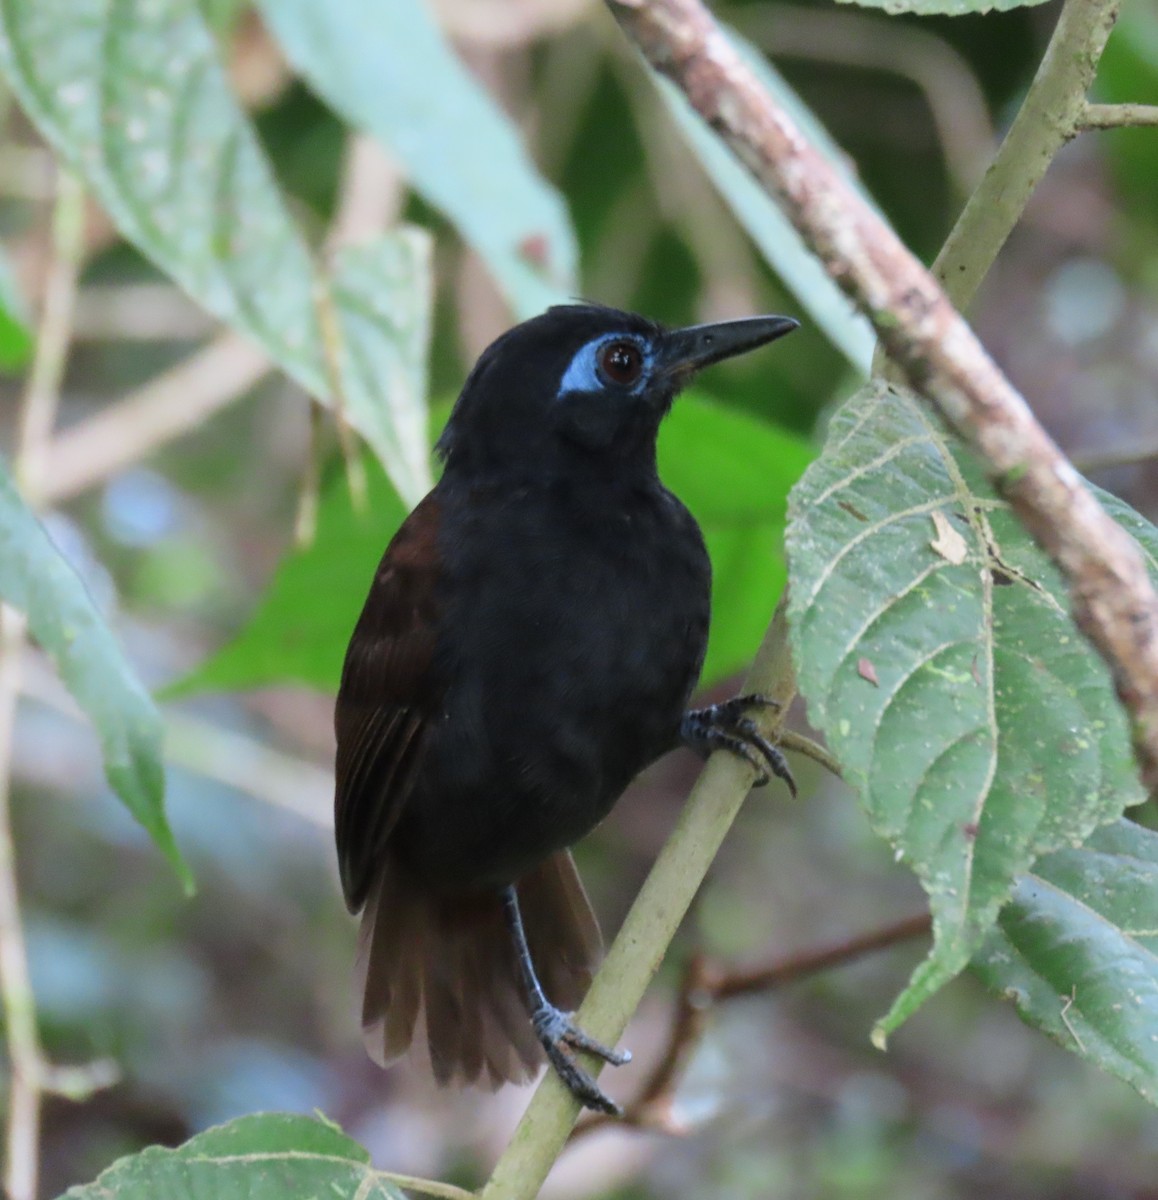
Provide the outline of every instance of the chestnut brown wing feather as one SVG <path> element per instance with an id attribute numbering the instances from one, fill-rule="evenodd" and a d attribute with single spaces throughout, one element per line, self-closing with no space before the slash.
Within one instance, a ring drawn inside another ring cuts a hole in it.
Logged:
<path id="1" fill-rule="evenodd" d="M 405 803 L 421 759 L 426 723 L 442 692 L 431 675 L 436 641 L 438 561 L 438 504 L 433 495 L 424 499 L 405 521 L 384 554 L 348 648 L 335 709 L 337 744 L 335 811 L 336 840 L 343 892 L 351 912 L 363 906 L 390 834 Z"/>

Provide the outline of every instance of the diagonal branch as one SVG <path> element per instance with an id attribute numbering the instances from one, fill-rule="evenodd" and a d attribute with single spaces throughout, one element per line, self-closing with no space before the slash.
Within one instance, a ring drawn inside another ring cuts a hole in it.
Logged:
<path id="1" fill-rule="evenodd" d="M 601 1041 L 615 1045 L 647 988 L 751 786 L 755 769 L 727 751 L 713 754 L 690 795 L 676 827 L 656 861 L 625 920 L 578 1014 L 581 1025 Z M 523 1118 L 480 1195 L 480 1200 L 533 1200 L 567 1140 L 578 1113 L 579 1103 L 553 1072 L 545 1074 Z M 756 718 L 767 734 L 778 721 L 795 691 L 783 606 L 778 608 L 742 690 L 762 693 L 783 703 L 780 712 Z"/>
<path id="2" fill-rule="evenodd" d="M 933 402 L 948 423 L 970 444 L 1020 519 L 1059 566 L 1068 581 L 1075 620 L 1112 667 L 1119 695 L 1131 715 L 1137 753 L 1147 787 L 1158 786 L 1158 601 L 1136 544 L 1105 512 L 986 352 L 936 281 L 889 228 L 813 148 L 792 119 L 760 85 L 699 0 L 607 0 L 616 19 L 656 69 L 671 78 L 777 201 L 834 279 L 872 321 L 887 352 L 912 386 Z M 1096 2 L 1110 20 L 1114 5 Z"/>

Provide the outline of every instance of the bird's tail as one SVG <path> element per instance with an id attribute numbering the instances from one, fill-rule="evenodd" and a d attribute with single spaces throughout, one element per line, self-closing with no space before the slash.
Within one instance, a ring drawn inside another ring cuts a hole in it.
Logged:
<path id="1" fill-rule="evenodd" d="M 401 871 L 387 870 L 370 893 L 362 920 L 358 968 L 364 977 L 363 1035 L 370 1056 L 383 1066 L 405 1053 L 423 1027 L 435 1078 L 442 1084 L 458 1080 L 494 1087 L 531 1078 L 542 1060 L 542 1050 L 530 1023 L 516 956 L 499 895 L 439 896 L 417 891 Z M 549 1001 L 565 1011 L 579 1007 L 602 952 L 599 929 L 570 854 L 561 850 L 518 881 L 517 888 L 531 956 Z"/>

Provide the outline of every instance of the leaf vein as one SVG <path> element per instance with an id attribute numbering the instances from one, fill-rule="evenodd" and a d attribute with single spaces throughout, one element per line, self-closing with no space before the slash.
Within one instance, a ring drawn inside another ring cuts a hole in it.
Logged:
<path id="1" fill-rule="evenodd" d="M 1158 953 L 1134 940 L 1135 936 L 1129 931 L 1118 925 L 1073 893 L 1068 891 L 1037 873 L 1030 871 L 1026 875 L 1045 888 L 1069 901 L 1088 915 L 1093 917 L 1096 922 L 1119 934 L 1134 946 L 1141 954 L 1155 962 L 1155 970 L 1158 971 Z M 1038 975 L 1043 979 L 1047 977 Z"/>
<path id="2" fill-rule="evenodd" d="M 999 752 L 999 731 L 996 710 L 994 655 L 994 614 L 992 572 L 986 569 L 981 572 L 982 596 L 982 646 L 986 659 L 985 699 L 988 723 L 993 735 L 991 752 L 988 759 L 986 777 L 979 788 L 971 819 L 973 826 L 979 824 L 997 772 Z M 942 432 L 922 405 L 913 403 L 919 419 L 928 431 L 929 439 L 942 457 L 946 472 L 954 487 L 957 501 L 962 505 L 967 520 L 989 555 L 996 558 L 993 552 L 996 542 L 989 522 L 975 502 L 978 498 L 970 490 Z M 978 837 L 966 841 L 964 867 L 964 911 L 969 911 Z"/>
<path id="3" fill-rule="evenodd" d="M 860 431 L 877 412 L 882 405 L 888 393 L 882 390 L 875 394 L 871 400 L 864 408 L 856 420 L 843 434 L 840 438 L 832 443 L 831 450 L 834 455 L 844 448 Z"/>
<path id="4" fill-rule="evenodd" d="M 801 605 L 802 612 L 810 608 L 829 579 L 846 556 L 868 538 L 874 536 L 890 526 L 908 518 L 925 514 L 944 505 L 951 497 L 939 496 L 907 509 L 891 513 L 882 519 L 867 526 L 851 539 L 843 544 L 837 553 L 818 574 L 808 595 Z"/>
<path id="5" fill-rule="evenodd" d="M 932 575 L 952 565 L 943 559 L 934 559 L 920 572 L 907 582 L 901 590 L 890 594 L 870 613 L 857 632 L 850 638 L 841 654 L 838 670 L 860 646 L 871 627 L 894 608 Z"/>
<path id="6" fill-rule="evenodd" d="M 912 446 L 925 443 L 927 439 L 922 435 L 913 435 L 893 443 L 873 459 L 862 463 L 836 480 L 809 502 L 813 505 L 823 504 L 834 495 L 866 475 L 882 467 Z"/>

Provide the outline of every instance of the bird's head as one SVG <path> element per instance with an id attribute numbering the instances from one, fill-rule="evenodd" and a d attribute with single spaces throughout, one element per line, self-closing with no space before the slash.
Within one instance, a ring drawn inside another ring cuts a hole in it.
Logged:
<path id="1" fill-rule="evenodd" d="M 768 343 L 798 328 L 797 320 L 779 316 L 763 316 L 670 330 L 637 315 L 592 305 L 558 306 L 509 330 L 484 351 L 467 380 L 437 447 L 449 467 L 536 466 L 548 472 L 575 460 L 654 461 L 655 435 L 677 392 L 703 367 Z"/>

